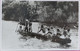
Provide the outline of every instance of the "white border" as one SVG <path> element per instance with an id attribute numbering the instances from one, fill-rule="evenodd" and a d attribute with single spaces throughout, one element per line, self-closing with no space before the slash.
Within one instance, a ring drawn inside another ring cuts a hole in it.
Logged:
<path id="1" fill-rule="evenodd" d="M 3 0 L 0 0 L 0 50 L 2 50 L 2 2 L 1 1 Z"/>
<path id="2" fill-rule="evenodd" d="M 5 51 L 9 51 L 22 50 L 27 50 L 29 51 L 32 50 L 30 51 L 35 50 L 80 50 L 80 46 L 79 47 L 78 49 L 6 49 L 2 49 L 2 0 L 0 0 L 0 50 Z M 80 8 L 80 1 L 78 0 L 26 0 L 29 1 L 79 1 L 79 10 Z M 80 9 L 79 11 L 79 15 L 78 13 L 79 17 L 78 15 L 79 21 L 79 27 L 80 25 L 80 17 L 79 19 L 80 15 Z M 80 35 L 79 30 L 80 32 L 80 26 L 78 30 L 79 40 L 80 40 Z M 80 45 L 80 41 L 79 41 L 79 45 Z"/>
<path id="3" fill-rule="evenodd" d="M 79 26 L 78 24 L 79 28 L 78 30 L 79 40 L 79 45 L 80 45 L 80 0 L 79 2 L 79 11 L 78 16 L 79 20 L 78 18 L 79 22 Z M 80 50 L 80 46 L 79 46 L 79 50 Z"/>

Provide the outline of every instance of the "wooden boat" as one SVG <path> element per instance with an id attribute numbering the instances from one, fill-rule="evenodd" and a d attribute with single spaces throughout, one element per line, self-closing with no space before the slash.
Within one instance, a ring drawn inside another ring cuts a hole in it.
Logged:
<path id="1" fill-rule="evenodd" d="M 71 39 L 67 38 L 65 39 L 60 38 L 57 36 L 53 36 L 51 37 L 43 35 L 38 33 L 30 32 L 18 32 L 24 37 L 25 35 L 25 37 L 29 36 L 33 38 L 36 37 L 38 39 L 42 39 L 44 41 L 51 40 L 52 42 L 56 42 L 62 44 L 60 45 L 65 45 L 66 44 L 71 43 Z"/>

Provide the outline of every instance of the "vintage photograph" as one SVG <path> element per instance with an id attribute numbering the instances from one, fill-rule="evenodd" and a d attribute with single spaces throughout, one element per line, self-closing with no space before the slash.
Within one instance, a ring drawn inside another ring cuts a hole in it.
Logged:
<path id="1" fill-rule="evenodd" d="M 79 36 L 78 32 L 79 16 L 78 17 L 79 11 L 79 2 L 77 1 L 36 1 L 20 0 L 2 0 L 2 48 L 5 49 L 54 49 L 52 50 L 57 49 L 55 50 L 62 49 L 78 49 L 79 40 L 78 36 Z"/>

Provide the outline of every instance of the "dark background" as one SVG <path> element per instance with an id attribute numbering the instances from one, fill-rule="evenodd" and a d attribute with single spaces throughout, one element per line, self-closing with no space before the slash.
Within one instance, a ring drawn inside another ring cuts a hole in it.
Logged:
<path id="1" fill-rule="evenodd" d="M 73 25 L 79 26 L 78 25 L 78 1 L 68 1 L 70 2 L 66 1 L 61 1 L 63 2 L 59 1 L 34 1 L 34 4 L 32 5 L 31 6 L 29 1 L 21 1 L 17 2 L 15 1 L 11 1 L 7 0 L 7 1 L 2 3 L 2 16 L 3 14 L 2 18 L 3 20 L 10 21 L 20 21 L 24 23 L 25 19 L 27 19 L 33 22 L 40 22 L 48 24 L 51 24 L 63 26 L 64 24 L 72 26 Z"/>

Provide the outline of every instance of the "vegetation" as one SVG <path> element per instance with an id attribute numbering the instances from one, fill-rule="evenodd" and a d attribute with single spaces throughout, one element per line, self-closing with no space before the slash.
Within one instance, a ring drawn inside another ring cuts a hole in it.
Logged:
<path id="1" fill-rule="evenodd" d="M 2 12 L 3 14 L 3 18 L 4 20 L 8 20 L 19 21 L 19 19 L 25 20 L 25 18 L 26 18 L 32 21 L 48 22 L 51 23 L 49 22 L 54 23 L 52 22 L 61 23 L 78 23 L 78 2 L 76 1 L 71 1 L 67 2 L 69 1 L 63 2 L 49 1 L 34 1 L 34 5 L 30 5 L 30 2 L 26 1 L 27 2 L 11 2 L 7 3 L 9 2 L 1 4 L 3 5 L 2 8 L 3 8 Z"/>

